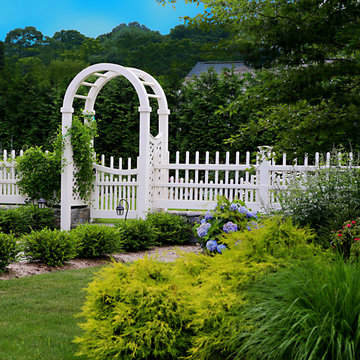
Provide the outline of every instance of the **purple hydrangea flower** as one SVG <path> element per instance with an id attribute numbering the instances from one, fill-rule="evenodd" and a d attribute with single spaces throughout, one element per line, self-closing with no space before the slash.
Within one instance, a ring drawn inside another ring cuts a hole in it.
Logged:
<path id="1" fill-rule="evenodd" d="M 229 210 L 236 211 L 238 208 L 237 204 L 233 204 L 235 203 L 231 204 L 229 208 L 231 209 Z"/>
<path id="2" fill-rule="evenodd" d="M 250 231 L 251 231 L 251 228 L 248 224 L 247 226 L 247 230 Z"/>
<path id="3" fill-rule="evenodd" d="M 217 252 L 222 253 L 222 250 L 226 249 L 226 246 L 223 244 L 221 244 L 216 247 Z"/>
<path id="4" fill-rule="evenodd" d="M 223 231 L 227 233 L 233 232 L 238 230 L 238 229 L 237 225 L 232 222 L 230 222 L 226 223 L 223 227 Z"/>
<path id="5" fill-rule="evenodd" d="M 209 212 L 211 211 L 207 211 L 205 215 L 205 220 L 209 220 L 213 218 L 213 215 Z"/>
<path id="6" fill-rule="evenodd" d="M 206 248 L 211 252 L 216 250 L 218 245 L 216 240 L 208 240 L 206 244 Z"/>
<path id="7" fill-rule="evenodd" d="M 207 220 L 203 219 L 201 220 L 201 224 L 203 224 L 207 222 L 205 221 Z"/>

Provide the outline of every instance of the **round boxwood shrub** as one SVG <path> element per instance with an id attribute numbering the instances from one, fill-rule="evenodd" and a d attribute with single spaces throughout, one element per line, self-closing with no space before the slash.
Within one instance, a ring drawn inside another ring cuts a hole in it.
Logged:
<path id="1" fill-rule="evenodd" d="M 118 229 L 120 237 L 119 240 L 119 245 L 122 251 L 135 251 L 146 250 L 157 245 L 161 245 L 158 241 L 158 231 L 148 222 L 144 220 L 140 219 L 130 219 L 116 224 L 116 228 Z"/>
<path id="2" fill-rule="evenodd" d="M 15 261 L 16 261 L 19 251 L 19 247 L 17 244 L 15 237 L 11 234 L 0 233 L 0 272 L 3 272 L 9 264 Z"/>
<path id="3" fill-rule="evenodd" d="M 22 237 L 21 239 L 23 251 L 26 258 L 31 261 L 36 261 L 43 262 L 50 266 L 61 266 L 67 261 L 75 257 L 76 253 L 76 246 L 75 242 L 68 232 L 57 230 L 44 229 L 39 231 L 34 231 L 29 234 Z"/>
<path id="4" fill-rule="evenodd" d="M 153 212 L 147 214 L 146 221 L 150 223 L 157 231 L 157 240 L 160 244 L 167 245 L 181 244 L 186 243 L 191 241 L 192 235 L 192 228 L 188 222 L 184 219 L 181 216 L 165 212 Z"/>
<path id="5" fill-rule="evenodd" d="M 85 225 L 80 225 L 70 232 L 71 236 L 75 242 L 77 247 L 77 257 L 89 258 L 96 257 L 108 254 L 112 254 L 120 251 L 119 240 L 120 237 L 119 232 L 116 228 L 108 226 L 91 224 L 83 224 Z"/>

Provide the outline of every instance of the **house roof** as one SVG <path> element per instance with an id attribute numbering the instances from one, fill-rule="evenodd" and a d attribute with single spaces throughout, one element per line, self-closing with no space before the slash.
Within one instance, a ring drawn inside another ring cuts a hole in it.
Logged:
<path id="1" fill-rule="evenodd" d="M 193 68 L 187 75 L 186 78 L 190 78 L 195 75 L 199 75 L 202 73 L 207 72 L 209 68 L 213 68 L 214 69 L 216 73 L 220 73 L 224 69 L 230 69 L 234 68 L 234 72 L 243 74 L 244 73 L 253 72 L 253 70 L 242 62 L 236 61 L 207 61 L 205 62 L 198 62 Z"/>

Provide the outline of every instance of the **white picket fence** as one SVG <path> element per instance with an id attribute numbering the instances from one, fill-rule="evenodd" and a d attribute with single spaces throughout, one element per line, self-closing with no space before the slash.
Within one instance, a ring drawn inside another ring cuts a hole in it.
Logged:
<path id="1" fill-rule="evenodd" d="M 15 159 L 16 155 L 14 150 L 9 153 L 5 149 L 0 157 L 0 204 L 23 204 L 26 198 L 20 194 L 19 188 L 16 184 L 17 180 L 17 175 L 15 169 Z M 22 155 L 24 151 L 20 151 L 20 155 Z"/>
<path id="2" fill-rule="evenodd" d="M 285 189 L 294 176 L 305 176 L 309 172 L 314 172 L 321 166 L 330 167 L 330 153 L 326 153 L 326 162 L 320 164 L 320 156 L 317 152 L 311 165 L 307 156 L 299 166 L 296 162 L 288 162 L 284 153 L 281 163 L 277 164 L 274 159 L 270 157 L 269 148 L 264 147 L 257 155 L 256 159 L 252 160 L 249 152 L 242 155 L 238 151 L 232 156 L 228 151 L 222 159 L 218 152 L 211 156 L 207 151 L 204 162 L 199 161 L 200 155 L 197 151 L 193 156 L 187 151 L 182 162 L 180 152 L 176 153 L 175 161 L 164 164 L 154 161 L 149 190 L 150 196 L 150 209 L 203 210 L 214 208 L 218 196 L 222 195 L 230 200 L 241 199 L 252 211 L 264 211 L 278 206 L 274 197 L 274 189 Z M 114 158 L 110 157 L 110 166 L 105 166 L 106 160 L 104 154 L 101 158 L 101 164 L 94 164 L 95 179 L 91 196 L 91 218 L 116 218 L 116 207 L 121 199 L 126 199 L 129 205 L 129 217 L 139 217 L 138 210 L 140 200 L 138 196 L 139 174 L 139 166 L 128 159 L 126 169 L 121 158 L 116 163 Z M 0 159 L 0 204 L 21 204 L 25 202 L 25 197 L 20 194 L 16 182 L 17 178 L 14 165 L 15 155 L 14 150 L 9 155 L 5 150 Z M 73 205 L 79 204 L 74 197 Z"/>

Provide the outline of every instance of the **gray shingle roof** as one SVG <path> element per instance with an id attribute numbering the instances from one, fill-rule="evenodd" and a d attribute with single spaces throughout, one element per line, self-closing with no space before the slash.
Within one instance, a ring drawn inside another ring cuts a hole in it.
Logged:
<path id="1" fill-rule="evenodd" d="M 198 76 L 202 73 L 207 72 L 209 68 L 213 68 L 214 69 L 216 73 L 221 73 L 221 71 L 225 68 L 230 69 L 234 68 L 234 72 L 237 73 L 244 73 L 253 72 L 253 70 L 242 62 L 232 61 L 207 61 L 205 62 L 198 62 L 190 72 L 188 73 L 187 78 L 196 75 Z"/>

